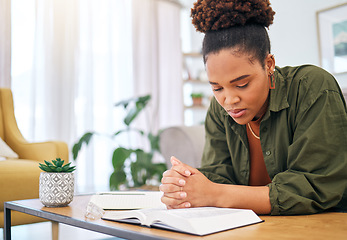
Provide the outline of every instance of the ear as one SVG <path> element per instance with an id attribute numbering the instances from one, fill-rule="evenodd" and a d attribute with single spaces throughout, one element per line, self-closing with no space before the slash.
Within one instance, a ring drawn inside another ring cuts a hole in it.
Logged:
<path id="1" fill-rule="evenodd" d="M 267 75 L 272 75 L 275 69 L 275 59 L 273 54 L 268 54 L 265 60 L 265 69 L 267 73 Z"/>

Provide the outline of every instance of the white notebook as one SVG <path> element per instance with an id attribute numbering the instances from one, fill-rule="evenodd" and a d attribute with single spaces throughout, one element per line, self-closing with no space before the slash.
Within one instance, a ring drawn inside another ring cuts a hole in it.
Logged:
<path id="1" fill-rule="evenodd" d="M 115 191 L 113 192 L 103 192 L 95 194 L 91 197 L 90 201 L 99 207 L 105 210 L 122 210 L 154 208 L 166 208 L 166 206 L 161 202 L 161 198 L 163 193 L 159 191 Z"/>

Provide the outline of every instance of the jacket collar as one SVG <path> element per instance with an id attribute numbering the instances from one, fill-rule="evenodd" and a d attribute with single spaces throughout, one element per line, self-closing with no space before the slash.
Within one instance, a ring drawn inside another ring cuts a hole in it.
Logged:
<path id="1" fill-rule="evenodd" d="M 288 88 L 287 90 L 288 85 L 287 81 L 286 81 L 281 73 L 281 69 L 277 67 L 276 66 L 276 71 L 274 72 L 275 82 L 275 89 L 270 89 L 269 104 L 269 105 L 268 109 L 263 118 L 263 120 L 265 120 L 269 118 L 270 114 L 270 112 L 278 112 L 289 107 L 288 98 Z"/>
<path id="2" fill-rule="evenodd" d="M 288 83 L 285 80 L 280 71 L 280 68 L 276 67 L 275 75 L 275 89 L 271 89 L 270 91 L 270 95 L 269 110 L 275 112 L 277 112 L 289 107 L 289 105 L 287 95 L 288 91 L 287 86 Z"/>

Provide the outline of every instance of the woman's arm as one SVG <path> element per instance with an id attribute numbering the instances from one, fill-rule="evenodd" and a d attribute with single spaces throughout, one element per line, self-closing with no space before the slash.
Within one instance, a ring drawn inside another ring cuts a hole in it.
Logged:
<path id="1" fill-rule="evenodd" d="M 206 178 L 200 171 L 180 162 L 174 156 L 171 160 L 173 165 L 171 169 L 164 173 L 160 190 L 164 192 L 162 199 L 162 202 L 167 205 L 168 208 L 177 208 L 196 207 L 209 206 L 234 208 L 251 209 L 259 214 L 270 214 L 271 208 L 269 197 L 269 189 L 267 186 L 257 187 L 243 186 L 227 184 L 221 184 L 215 183 Z"/>

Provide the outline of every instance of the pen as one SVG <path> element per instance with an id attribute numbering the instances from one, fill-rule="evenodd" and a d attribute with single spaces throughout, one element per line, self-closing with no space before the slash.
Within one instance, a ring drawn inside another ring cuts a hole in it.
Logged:
<path id="1" fill-rule="evenodd" d="M 122 195 L 120 196 L 127 195 L 147 195 L 144 193 L 101 193 L 98 195 Z"/>

